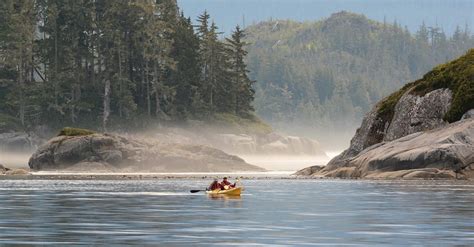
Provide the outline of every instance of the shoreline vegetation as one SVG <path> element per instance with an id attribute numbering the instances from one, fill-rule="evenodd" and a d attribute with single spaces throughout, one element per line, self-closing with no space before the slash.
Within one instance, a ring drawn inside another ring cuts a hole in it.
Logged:
<path id="1" fill-rule="evenodd" d="M 238 124 L 266 132 L 269 128 L 255 116 L 253 106 L 254 94 L 253 81 L 249 79 L 246 58 L 245 32 L 237 25 L 231 36 L 222 39 L 217 25 L 205 10 L 194 23 L 182 13 L 176 0 L 150 1 L 101 1 L 73 1 L 67 4 L 56 1 L 18 1 L 6 0 L 0 4 L 0 106 L 0 132 L 12 130 L 33 130 L 39 126 L 46 126 L 54 130 L 67 126 L 91 129 L 97 131 L 127 131 L 156 126 L 176 125 L 199 121 L 205 124 L 214 122 L 232 125 Z"/>

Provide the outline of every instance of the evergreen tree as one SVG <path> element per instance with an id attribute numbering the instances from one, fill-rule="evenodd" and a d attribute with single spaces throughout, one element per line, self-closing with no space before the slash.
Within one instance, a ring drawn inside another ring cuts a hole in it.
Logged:
<path id="1" fill-rule="evenodd" d="M 231 97 L 234 101 L 233 105 L 234 109 L 233 112 L 243 116 L 247 115 L 254 110 L 252 104 L 254 97 L 255 92 L 252 85 L 255 81 L 250 80 L 247 74 L 248 74 L 247 66 L 245 63 L 245 58 L 247 54 L 247 51 L 245 51 L 244 46 L 247 45 L 244 41 L 245 35 L 244 31 L 237 26 L 231 37 L 227 39 L 228 44 L 229 48 L 232 67 L 232 84 L 233 82 L 232 91 L 233 91 Z"/>
<path id="2" fill-rule="evenodd" d="M 202 100 L 197 89 L 201 87 L 200 75 L 201 71 L 199 53 L 199 38 L 195 33 L 190 19 L 181 14 L 176 26 L 176 29 L 174 33 L 174 42 L 171 56 L 176 63 L 176 69 L 170 74 L 170 80 L 176 82 L 176 106 L 178 117 L 182 119 L 188 118 L 191 113 L 195 113 L 202 112 Z"/>
<path id="3" fill-rule="evenodd" d="M 0 26 L 0 30 L 2 39 L 0 42 L 0 65 L 2 77 L 7 84 L 9 88 L 10 93 L 6 99 L 12 111 L 17 113 L 22 125 L 26 126 L 28 117 L 31 109 L 28 100 L 29 87 L 33 87 L 34 55 L 34 49 L 35 27 L 36 26 L 34 0 L 6 0 L 0 3 L 0 11 L 2 15 L 3 22 Z"/>
<path id="4" fill-rule="evenodd" d="M 29 123 L 44 123 L 59 127 L 66 124 L 94 128 L 100 123 L 105 131 L 111 126 L 121 126 L 125 123 L 141 125 L 149 121 L 132 121 L 144 116 L 153 123 L 165 120 L 185 120 L 191 118 L 206 119 L 211 114 L 222 112 L 236 113 L 237 90 L 235 86 L 243 81 L 242 76 L 235 76 L 238 69 L 227 46 L 218 38 L 219 34 L 216 24 L 209 22 L 210 16 L 205 12 L 200 18 L 200 27 L 195 31 L 190 19 L 178 14 L 177 0 L 131 0 L 121 1 L 99 0 L 4 0 L 0 4 L 0 111 L 17 116 L 25 126 Z"/>

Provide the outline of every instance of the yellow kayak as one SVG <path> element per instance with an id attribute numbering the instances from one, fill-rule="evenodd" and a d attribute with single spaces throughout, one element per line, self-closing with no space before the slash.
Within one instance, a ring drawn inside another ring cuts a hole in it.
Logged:
<path id="1" fill-rule="evenodd" d="M 234 188 L 225 190 L 220 190 L 206 191 L 207 194 L 214 195 L 225 195 L 236 196 L 240 196 L 242 189 L 242 187 L 238 187 Z"/>

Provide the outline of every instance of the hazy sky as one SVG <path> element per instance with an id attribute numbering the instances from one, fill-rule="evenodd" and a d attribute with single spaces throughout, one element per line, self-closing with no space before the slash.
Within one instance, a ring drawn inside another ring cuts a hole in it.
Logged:
<path id="1" fill-rule="evenodd" d="M 206 8 L 222 31 L 228 31 L 238 24 L 242 26 L 244 16 L 246 25 L 271 18 L 277 19 L 316 20 L 330 16 L 330 14 L 344 10 L 363 14 L 372 19 L 383 21 L 385 17 L 387 21 L 392 22 L 396 19 L 403 26 L 407 26 L 412 31 L 416 30 L 423 21 L 429 25 L 438 25 L 450 35 L 457 25 L 464 27 L 466 23 L 474 30 L 474 0 L 178 0 L 180 6 L 186 16 L 191 16 L 194 21 Z"/>

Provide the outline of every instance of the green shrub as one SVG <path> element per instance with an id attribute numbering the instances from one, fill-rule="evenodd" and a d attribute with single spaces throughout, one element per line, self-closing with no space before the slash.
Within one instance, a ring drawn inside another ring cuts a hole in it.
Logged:
<path id="1" fill-rule="evenodd" d="M 260 119 L 254 115 L 250 115 L 245 118 L 237 116 L 232 114 L 224 113 L 217 113 L 219 114 L 214 114 L 213 118 L 215 123 L 234 129 L 237 133 L 241 133 L 264 134 L 268 134 L 273 131 L 270 125 L 267 124 Z"/>
<path id="2" fill-rule="evenodd" d="M 95 132 L 90 130 L 77 128 L 66 127 L 62 129 L 58 135 L 59 136 L 82 136 L 89 135 L 97 133 Z"/>

